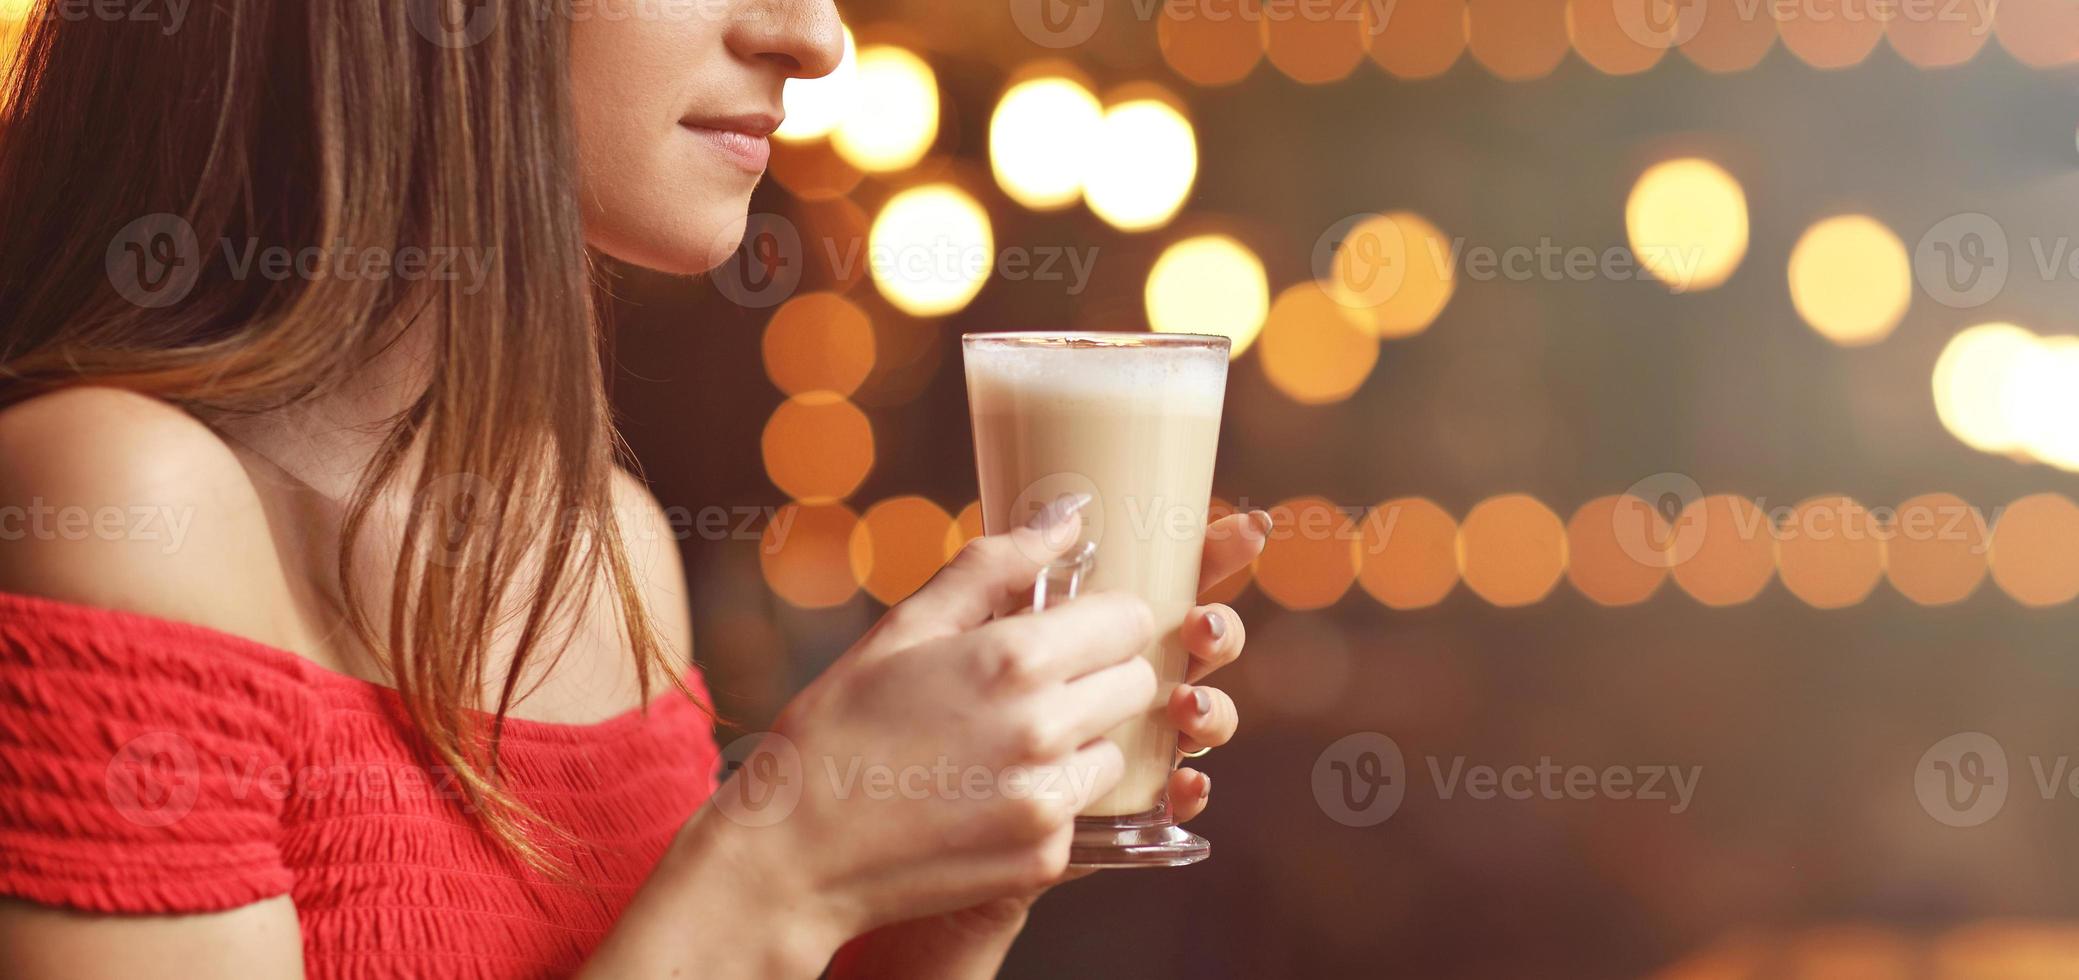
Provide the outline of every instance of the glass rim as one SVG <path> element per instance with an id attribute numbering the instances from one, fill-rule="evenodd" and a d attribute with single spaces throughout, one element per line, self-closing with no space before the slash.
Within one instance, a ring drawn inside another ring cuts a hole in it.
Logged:
<path id="1" fill-rule="evenodd" d="M 1195 349 L 1229 351 L 1233 343 L 1227 336 L 1182 333 L 1119 331 L 1005 331 L 962 334 L 963 346 L 996 346 L 1071 349 L 1082 348 L 1139 349 Z"/>

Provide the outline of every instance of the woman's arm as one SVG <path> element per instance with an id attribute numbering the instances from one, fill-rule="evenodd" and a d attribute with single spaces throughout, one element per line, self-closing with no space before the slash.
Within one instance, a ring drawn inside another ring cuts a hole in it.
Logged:
<path id="1" fill-rule="evenodd" d="M 256 976 L 292 980 L 304 976 L 300 930 L 294 906 L 286 895 L 225 912 L 174 916 L 128 916 L 98 915 L 55 909 L 11 899 L 0 900 L 0 971 L 13 980 L 125 980 L 136 977 L 176 975 L 193 980 L 242 980 Z"/>

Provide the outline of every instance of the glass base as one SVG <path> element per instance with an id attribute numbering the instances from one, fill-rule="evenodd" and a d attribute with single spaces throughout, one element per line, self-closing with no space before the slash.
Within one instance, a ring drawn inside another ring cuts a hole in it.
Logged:
<path id="1" fill-rule="evenodd" d="M 1210 842 L 1178 827 L 1170 819 L 1166 805 L 1143 813 L 1116 817 L 1078 817 L 1075 822 L 1069 865 L 1073 868 L 1127 868 L 1184 866 L 1204 860 L 1210 855 Z"/>

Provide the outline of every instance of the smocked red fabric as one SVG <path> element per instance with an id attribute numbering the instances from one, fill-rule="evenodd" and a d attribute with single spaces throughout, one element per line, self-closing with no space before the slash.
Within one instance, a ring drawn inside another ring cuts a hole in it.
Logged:
<path id="1" fill-rule="evenodd" d="M 507 787 L 576 840 L 553 848 L 574 872 L 559 880 L 519 866 L 469 815 L 453 781 L 423 758 L 393 690 L 319 667 L 295 654 L 199 626 L 0 593 L 0 893 L 51 906 L 120 914 L 192 913 L 230 909 L 282 894 L 294 898 L 309 977 L 517 978 L 567 975 L 597 945 L 680 826 L 714 792 L 716 751 L 708 715 L 676 692 L 604 723 L 580 726 L 508 720 L 501 757 Z M 696 674 L 688 685 L 705 700 Z"/>

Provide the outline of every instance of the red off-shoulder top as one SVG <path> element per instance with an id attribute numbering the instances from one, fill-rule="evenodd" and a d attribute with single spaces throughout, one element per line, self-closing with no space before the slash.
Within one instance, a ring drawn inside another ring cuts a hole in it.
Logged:
<path id="1" fill-rule="evenodd" d="M 286 893 L 294 899 L 309 977 L 517 978 L 567 975 L 598 944 L 681 825 L 714 791 L 716 752 L 709 715 L 676 692 L 607 722 L 582 726 L 507 720 L 500 759 L 506 787 L 577 841 L 551 847 L 574 873 L 559 879 L 525 869 L 472 819 L 453 779 L 425 760 L 393 690 L 320 667 L 293 653 L 202 627 L 30 597 L 0 594 L 0 893 L 42 904 L 119 915 L 223 911 Z M 697 674 L 688 685 L 704 700 Z"/>

